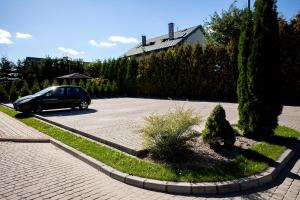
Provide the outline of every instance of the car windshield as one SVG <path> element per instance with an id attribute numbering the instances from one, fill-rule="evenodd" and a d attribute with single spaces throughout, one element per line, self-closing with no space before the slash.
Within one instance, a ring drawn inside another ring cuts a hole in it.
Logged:
<path id="1" fill-rule="evenodd" d="M 56 88 L 57 87 L 50 87 L 46 88 L 32 95 L 36 96 L 40 96 Z"/>

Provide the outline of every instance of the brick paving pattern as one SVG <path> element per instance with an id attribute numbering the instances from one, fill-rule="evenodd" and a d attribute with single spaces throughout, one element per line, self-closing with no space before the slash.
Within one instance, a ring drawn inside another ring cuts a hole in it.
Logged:
<path id="1" fill-rule="evenodd" d="M 221 198 L 221 196 L 204 197 L 202 196 L 187 196 L 168 194 L 156 192 L 134 187 L 117 181 L 107 176 L 76 158 L 47 143 L 24 143 L 0 142 L 0 199 L 129 199 L 135 199 L 139 200 L 146 199 L 194 199 Z M 300 183 L 300 162 L 298 154 L 297 162 L 292 164 L 292 170 L 289 169 L 281 175 L 284 178 L 280 178 L 269 188 L 264 188 L 249 192 L 241 196 L 237 195 L 223 196 L 224 199 L 299 199 Z"/>
<path id="2" fill-rule="evenodd" d="M 47 136 L 32 128 L 17 120 L 15 120 L 9 116 L 1 112 L 0 113 L 0 141 L 9 140 L 48 140 Z"/>

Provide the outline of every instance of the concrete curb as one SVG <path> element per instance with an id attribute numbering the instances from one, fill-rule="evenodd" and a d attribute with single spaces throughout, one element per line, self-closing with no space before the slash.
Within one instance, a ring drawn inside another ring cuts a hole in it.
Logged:
<path id="1" fill-rule="evenodd" d="M 49 140 L 52 144 L 76 157 L 98 170 L 104 173 L 112 178 L 122 182 L 136 187 L 163 192 L 171 193 L 188 194 L 203 194 L 207 195 L 232 193 L 244 191 L 265 185 L 271 182 L 276 179 L 279 173 L 288 163 L 295 154 L 296 151 L 297 153 L 300 149 L 300 136 L 293 146 L 292 149 L 288 149 L 275 161 L 274 166 L 271 166 L 264 171 L 260 173 L 247 177 L 233 180 L 229 181 L 219 182 L 207 182 L 197 183 L 179 182 L 163 181 L 144 178 L 130 175 L 119 171 L 108 166 L 103 163 L 88 156 L 67 145 L 52 138 Z"/>
<path id="2" fill-rule="evenodd" d="M 49 143 L 50 141 L 50 139 L 48 138 L 0 138 L 0 142 L 13 142 L 28 143 Z"/>

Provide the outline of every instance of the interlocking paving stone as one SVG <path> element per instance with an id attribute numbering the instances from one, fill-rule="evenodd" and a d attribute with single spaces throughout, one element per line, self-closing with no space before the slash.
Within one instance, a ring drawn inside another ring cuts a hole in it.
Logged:
<path id="1" fill-rule="evenodd" d="M 0 113 L 0 141 L 3 140 L 19 140 L 21 139 L 26 141 L 27 140 L 47 140 L 48 138 L 47 136 L 17 120 L 16 120 L 9 116 L 1 112 Z"/>
<path id="2" fill-rule="evenodd" d="M 143 189 L 131 186 L 117 181 L 111 178 L 67 153 L 48 143 L 24 143 L 0 142 L 0 199 L 43 199 L 47 198 L 52 199 L 188 199 L 204 199 L 208 196 L 187 196 L 162 193 Z M 299 199 L 300 171 L 299 158 L 299 154 L 296 159 L 296 164 L 292 163 L 293 168 L 289 169 L 281 175 L 284 178 L 279 178 L 274 184 L 268 187 L 260 188 L 240 194 L 233 194 L 229 196 L 209 196 L 215 198 L 223 197 L 229 199 Z M 296 175 L 291 171 L 297 171 Z M 294 177 L 293 179 L 288 177 Z"/>

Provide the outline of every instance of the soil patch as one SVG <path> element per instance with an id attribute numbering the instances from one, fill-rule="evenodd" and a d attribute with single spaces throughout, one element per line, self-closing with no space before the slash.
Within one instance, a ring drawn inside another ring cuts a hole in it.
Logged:
<path id="1" fill-rule="evenodd" d="M 252 147 L 256 142 L 255 140 L 239 136 L 237 136 L 234 146 L 229 148 L 225 148 L 223 147 L 215 149 L 211 148 L 210 145 L 204 143 L 200 136 L 192 139 L 188 141 L 188 145 L 190 146 L 189 150 L 186 152 L 184 156 L 179 162 L 175 163 L 165 162 L 167 161 L 154 160 L 148 155 L 143 159 L 153 162 L 166 164 L 175 166 L 186 167 L 198 167 L 211 166 L 220 163 L 234 160 L 237 155 L 242 154 L 246 150 Z"/>

